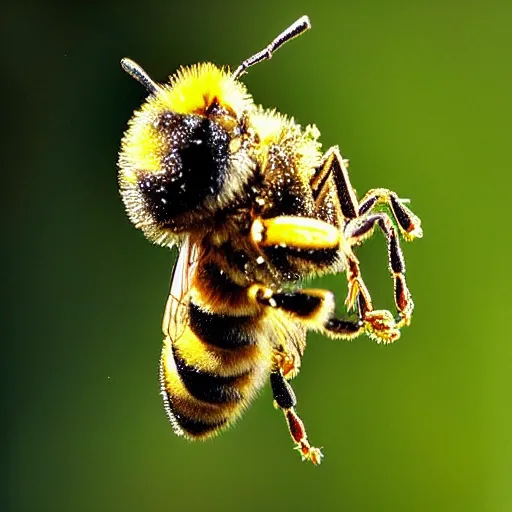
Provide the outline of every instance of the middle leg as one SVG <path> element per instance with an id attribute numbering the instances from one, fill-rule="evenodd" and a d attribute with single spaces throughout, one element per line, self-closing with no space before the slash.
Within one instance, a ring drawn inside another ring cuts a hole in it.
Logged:
<path id="1" fill-rule="evenodd" d="M 379 342 L 389 343 L 395 341 L 399 336 L 399 331 L 390 312 L 385 310 L 374 310 L 370 295 L 361 277 L 358 260 L 352 252 L 349 244 L 343 233 L 336 227 L 321 220 L 301 217 L 282 216 L 266 219 L 256 219 L 251 228 L 251 237 L 254 244 L 260 248 L 280 246 L 286 251 L 299 249 L 311 252 L 329 249 L 337 251 L 339 255 L 344 255 L 347 265 L 347 275 L 349 290 L 345 304 L 349 310 L 357 306 L 361 325 L 355 327 L 349 322 L 344 321 L 340 323 L 330 319 L 328 325 L 326 317 L 322 323 L 314 322 L 313 328 L 324 330 L 326 334 L 336 337 L 354 337 L 364 331 Z M 269 296 L 266 291 L 258 291 L 257 300 L 269 300 L 268 305 L 274 306 L 279 301 L 284 301 L 283 305 L 291 300 L 286 294 L 274 294 L 268 289 Z M 294 305 L 291 309 L 296 306 L 298 294 L 294 298 Z M 281 307 L 286 310 L 286 305 Z"/>
<path id="2" fill-rule="evenodd" d="M 380 342 L 389 343 L 395 341 L 400 336 L 400 332 L 391 313 L 385 310 L 366 310 L 366 303 L 360 296 L 357 301 L 358 319 L 339 318 L 335 313 L 335 303 L 334 294 L 328 290 L 316 289 L 305 289 L 292 292 L 275 292 L 261 285 L 254 284 L 250 287 L 249 292 L 251 299 L 264 306 L 281 309 L 309 329 L 318 331 L 332 338 L 339 339 L 353 339 L 364 333 Z"/>

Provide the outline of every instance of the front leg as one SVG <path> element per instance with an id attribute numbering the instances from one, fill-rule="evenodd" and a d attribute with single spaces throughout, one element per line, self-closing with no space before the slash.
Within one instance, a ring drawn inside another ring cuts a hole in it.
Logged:
<path id="1" fill-rule="evenodd" d="M 396 326 L 400 328 L 405 325 L 409 325 L 414 306 L 412 298 L 407 286 L 405 276 L 405 264 L 399 242 L 397 232 L 390 219 L 386 213 L 378 213 L 376 214 L 367 214 L 357 218 L 347 223 L 345 230 L 345 235 L 350 244 L 354 245 L 359 243 L 366 238 L 370 236 L 376 226 L 380 227 L 387 239 L 389 269 L 394 281 L 394 294 L 395 302 L 400 318 Z"/>
<path id="2" fill-rule="evenodd" d="M 394 218 L 402 234 L 406 240 L 422 237 L 421 220 L 408 209 L 395 193 L 387 189 L 381 188 L 370 190 L 358 204 L 355 192 L 350 184 L 347 167 L 347 161 L 342 158 L 336 146 L 328 150 L 311 183 L 311 187 L 319 213 L 324 212 L 324 204 L 329 197 L 327 204 L 335 205 L 331 210 L 336 212 L 331 222 L 343 230 L 342 240 L 351 248 L 361 242 L 372 234 L 375 225 L 379 225 L 387 238 L 390 269 L 394 278 L 395 300 L 399 315 L 395 329 L 409 324 L 413 308 L 413 302 L 405 281 L 405 266 L 396 231 L 388 215 L 380 212 L 372 213 L 379 205 L 387 206 Z M 344 250 L 347 264 L 346 269 L 349 289 L 345 304 L 349 310 L 358 303 L 358 308 L 364 319 L 376 318 L 377 323 L 381 320 L 390 326 L 389 319 L 391 313 L 384 310 L 379 312 L 374 311 L 369 293 L 362 279 L 358 261 L 353 252 Z M 383 330 L 376 323 L 376 328 L 372 335 L 379 341 L 389 342 L 394 339 L 382 339 L 378 333 Z"/>
<path id="3" fill-rule="evenodd" d="M 411 210 L 404 205 L 405 200 L 399 199 L 396 193 L 387 189 L 381 188 L 369 190 L 358 206 L 358 215 L 363 216 L 369 213 L 380 205 L 386 205 L 392 213 L 400 229 L 400 231 L 406 240 L 410 241 L 416 238 L 421 238 L 423 234 L 421 227 L 421 221 Z"/>
<path id="4" fill-rule="evenodd" d="M 338 225 L 341 225 L 343 219 L 352 219 L 358 215 L 358 202 L 355 191 L 350 182 L 348 171 L 348 161 L 343 159 L 337 146 L 333 146 L 327 150 L 323 158 L 323 162 L 316 172 L 310 184 L 314 199 L 318 208 L 321 209 L 326 197 L 329 195 L 331 200 L 336 202 L 337 218 L 332 220 Z"/>

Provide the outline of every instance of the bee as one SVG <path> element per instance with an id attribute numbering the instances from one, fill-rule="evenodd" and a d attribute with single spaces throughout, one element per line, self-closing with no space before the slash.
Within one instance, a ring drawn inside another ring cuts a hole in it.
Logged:
<path id="1" fill-rule="evenodd" d="M 164 406 L 175 433 L 190 439 L 208 439 L 237 420 L 269 379 L 276 408 L 282 409 L 292 440 L 303 459 L 319 465 L 323 453 L 309 443 L 304 424 L 296 412 L 297 401 L 289 381 L 299 373 L 308 329 L 336 339 L 352 339 L 364 333 L 380 343 L 390 343 L 399 338 L 401 328 L 409 324 L 414 305 L 405 280 L 405 265 L 399 242 L 399 233 L 406 241 L 423 236 L 419 220 L 393 191 L 382 188 L 371 189 L 360 201 L 350 183 L 347 163 L 335 145 L 322 154 L 318 128 L 313 125 L 302 127 L 292 118 L 257 105 L 240 79 L 249 68 L 272 57 L 276 50 L 311 27 L 308 17 L 304 15 L 274 39 L 267 47 L 241 63 L 234 72 L 207 62 L 180 68 L 165 85 L 155 82 L 135 61 L 122 59 L 122 68 L 145 87 L 149 95 L 139 110 L 134 113 L 123 139 L 119 159 L 120 193 L 130 220 L 153 244 L 179 248 L 163 320 L 164 339 L 159 374 Z M 397 313 L 374 308 L 353 248 L 372 235 L 376 228 L 385 234 Z M 308 277 L 345 272 L 347 280 L 346 317 L 336 316 L 334 293 L 324 289 L 300 288 L 301 281 Z"/>

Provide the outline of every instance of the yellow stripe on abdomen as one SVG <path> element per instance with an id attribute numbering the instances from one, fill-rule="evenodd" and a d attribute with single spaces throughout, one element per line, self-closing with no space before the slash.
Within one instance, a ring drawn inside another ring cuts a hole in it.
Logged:
<path id="1" fill-rule="evenodd" d="M 270 345 L 258 335 L 258 317 L 236 317 L 206 313 L 190 302 L 188 323 L 180 337 L 175 340 L 167 339 L 164 343 L 161 364 L 161 384 L 167 411 L 177 431 L 193 438 L 202 438 L 209 437 L 225 426 L 233 422 L 243 411 L 263 384 L 270 370 Z"/>

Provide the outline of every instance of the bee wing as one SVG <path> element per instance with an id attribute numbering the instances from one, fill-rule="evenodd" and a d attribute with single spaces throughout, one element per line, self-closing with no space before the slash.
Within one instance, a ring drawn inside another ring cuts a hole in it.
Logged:
<path id="1" fill-rule="evenodd" d="M 197 266 L 198 256 L 199 251 L 197 245 L 191 242 L 188 236 L 181 246 L 177 260 L 172 272 L 169 296 L 166 305 L 163 319 L 162 328 L 164 336 L 174 340 L 178 339 L 183 333 L 186 327 L 188 319 L 188 313 L 189 295 L 192 279 Z"/>

